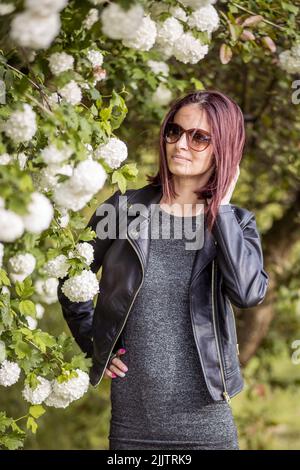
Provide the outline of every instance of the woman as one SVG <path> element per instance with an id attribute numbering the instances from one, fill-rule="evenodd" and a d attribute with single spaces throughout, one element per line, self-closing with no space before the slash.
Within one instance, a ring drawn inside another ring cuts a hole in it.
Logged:
<path id="1" fill-rule="evenodd" d="M 97 385 L 103 376 L 111 378 L 111 396 L 110 449 L 239 449 L 237 431 L 230 405 L 230 398 L 240 392 L 243 387 L 232 303 L 242 309 L 262 303 L 267 290 L 268 276 L 264 269 L 260 240 L 253 213 L 229 203 L 239 175 L 239 167 L 245 140 L 243 115 L 236 103 L 217 90 L 192 92 L 174 104 L 163 121 L 160 134 L 160 161 L 157 175 L 149 178 L 150 184 L 138 190 L 128 190 L 129 202 L 139 203 L 146 207 L 146 217 L 138 241 L 133 235 L 136 231 L 130 229 L 124 239 L 120 237 L 94 240 L 95 258 L 92 268 L 95 272 L 102 266 L 100 292 L 95 310 L 90 303 L 73 304 L 58 289 L 64 315 L 79 345 L 93 360 L 90 376 L 92 385 Z M 94 230 L 103 220 L 103 216 L 95 213 L 89 223 Z M 197 249 L 187 247 L 187 240 L 199 233 Z M 189 222 L 191 233 L 177 234 L 182 222 Z M 106 201 L 116 207 L 121 193 L 117 192 Z M 161 238 L 161 232 L 170 221 L 171 225 L 170 237 Z M 149 206 L 156 206 L 149 217 Z M 123 214 L 119 205 L 118 221 Z M 151 237 L 155 228 L 159 237 Z"/>

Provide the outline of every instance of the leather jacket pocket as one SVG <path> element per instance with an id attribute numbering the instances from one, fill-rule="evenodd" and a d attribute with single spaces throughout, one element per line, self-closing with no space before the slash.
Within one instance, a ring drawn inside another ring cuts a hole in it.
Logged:
<path id="1" fill-rule="evenodd" d="M 238 354 L 239 354 L 237 333 L 236 330 L 235 317 L 230 301 L 227 296 L 225 296 L 226 306 L 226 313 L 230 335 L 228 339 L 223 337 L 224 358 L 225 366 L 225 372 L 228 377 L 232 375 L 240 368 L 240 364 Z"/>

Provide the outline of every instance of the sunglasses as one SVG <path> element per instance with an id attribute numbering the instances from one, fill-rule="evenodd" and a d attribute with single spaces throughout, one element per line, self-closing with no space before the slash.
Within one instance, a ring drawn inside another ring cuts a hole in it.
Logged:
<path id="1" fill-rule="evenodd" d="M 203 151 L 207 148 L 211 141 L 211 136 L 207 131 L 200 129 L 195 128 L 186 130 L 181 127 L 180 125 L 173 122 L 167 122 L 164 133 L 164 139 L 166 143 L 172 144 L 177 142 L 181 137 L 184 132 L 186 133 L 187 137 L 188 146 L 192 149 L 196 151 Z"/>

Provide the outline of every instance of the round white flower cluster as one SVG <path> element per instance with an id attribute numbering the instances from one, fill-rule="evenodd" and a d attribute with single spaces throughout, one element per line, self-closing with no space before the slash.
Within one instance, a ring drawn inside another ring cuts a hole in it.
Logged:
<path id="1" fill-rule="evenodd" d="M 26 253 L 24 254 L 18 254 L 9 259 L 8 264 L 9 277 L 14 283 L 17 281 L 21 282 L 34 271 L 36 264 L 36 260 L 34 256 L 30 253 Z"/>
<path id="2" fill-rule="evenodd" d="M 70 278 L 65 281 L 62 287 L 62 292 L 73 302 L 82 302 L 92 300 L 95 295 L 99 292 L 99 284 L 97 279 L 96 274 L 91 271 L 84 270 L 78 275 L 74 276 Z"/>
<path id="3" fill-rule="evenodd" d="M 39 234 L 50 226 L 54 213 L 52 205 L 48 198 L 44 195 L 37 192 L 31 193 L 31 201 L 27 208 L 27 213 L 22 218 L 24 225 L 25 229 L 30 233 Z"/>
<path id="4" fill-rule="evenodd" d="M 143 17 L 140 25 L 136 31 L 133 38 L 123 39 L 122 42 L 124 46 L 143 51 L 149 51 L 153 46 L 155 42 L 157 34 L 156 23 L 150 18 L 150 14 Z"/>
<path id="5" fill-rule="evenodd" d="M 11 3 L 2 3 L 0 6 L 0 16 L 7 15 L 11 13 L 15 10 L 16 6 Z"/>
<path id="6" fill-rule="evenodd" d="M 173 53 L 176 59 L 186 64 L 188 63 L 195 64 L 199 62 L 208 52 L 208 45 L 204 45 L 198 40 L 193 36 L 191 32 L 188 32 L 183 34 L 180 38 L 180 40 L 175 43 L 173 49 Z"/>
<path id="7" fill-rule="evenodd" d="M 23 396 L 25 400 L 32 404 L 36 405 L 37 404 L 41 404 L 50 394 L 52 390 L 51 383 L 52 382 L 40 376 L 37 376 L 39 383 L 35 389 L 31 388 L 29 384 L 26 384 L 22 392 L 22 396 Z"/>
<path id="8" fill-rule="evenodd" d="M 218 14 L 216 10 L 212 5 L 210 5 L 200 8 L 192 13 L 192 14 L 188 19 L 188 25 L 193 28 L 194 26 L 198 30 L 204 32 L 208 32 L 210 35 L 214 31 L 219 27 L 219 18 Z"/>
<path id="9" fill-rule="evenodd" d="M 58 149 L 55 144 L 51 144 L 41 150 L 41 155 L 44 162 L 49 165 L 60 163 L 68 159 L 69 159 L 73 152 L 73 150 L 69 147 L 65 145 L 64 145 L 62 149 Z"/>
<path id="10" fill-rule="evenodd" d="M 73 172 L 73 168 L 71 164 L 66 164 L 61 166 L 57 164 L 51 164 L 41 170 L 39 174 L 34 175 L 33 181 L 37 189 L 41 191 L 47 191 L 52 190 L 56 187 L 58 183 L 58 179 L 59 175 L 72 176 Z"/>
<path id="11" fill-rule="evenodd" d="M 72 402 L 80 398 L 87 392 L 89 385 L 89 377 L 87 373 L 79 369 L 75 369 L 78 375 L 77 377 L 73 377 L 67 381 L 59 383 L 56 379 L 51 382 L 52 390 L 50 394 L 46 399 L 44 403 L 48 406 L 52 406 L 58 408 L 65 408 Z"/>
<path id="12" fill-rule="evenodd" d="M 43 269 L 46 274 L 51 277 L 58 278 L 63 278 L 67 275 L 69 267 L 68 260 L 66 256 L 62 254 L 61 254 L 47 262 Z"/>
<path id="13" fill-rule="evenodd" d="M 184 63 L 189 63 L 194 64 L 200 61 L 208 52 L 208 45 L 204 44 L 193 36 L 192 32 L 188 31 L 185 32 L 182 22 L 186 22 L 190 28 L 196 28 L 198 31 L 207 32 L 209 39 L 213 31 L 219 27 L 219 17 L 217 11 L 212 5 L 216 1 L 212 0 L 190 0 L 181 2 L 184 5 L 194 9 L 190 16 L 187 15 L 183 8 L 173 6 L 169 9 L 172 16 L 163 21 L 160 21 L 156 24 L 149 14 L 145 14 L 142 7 L 136 5 L 132 7 L 127 11 L 123 10 L 121 6 L 111 3 L 104 9 L 101 15 L 102 27 L 103 33 L 113 39 L 122 39 L 122 43 L 127 47 L 143 51 L 148 51 L 154 46 L 161 54 L 165 60 L 174 55 L 176 59 Z M 159 17 L 159 13 L 168 11 L 168 5 L 155 5 L 150 7 L 151 15 Z"/>
<path id="14" fill-rule="evenodd" d="M 43 306 L 39 303 L 37 303 L 35 304 L 36 312 L 36 317 L 37 319 L 41 319 L 43 317 L 45 310 Z"/>
<path id="15" fill-rule="evenodd" d="M 115 169 L 119 168 L 122 162 L 127 158 L 128 154 L 128 150 L 126 144 L 121 140 L 117 138 L 113 137 L 108 140 L 107 144 L 100 144 L 95 151 L 95 158 L 103 158 L 105 162 L 109 165 L 110 168 Z"/>
<path id="16" fill-rule="evenodd" d="M 36 49 L 47 49 L 59 32 L 61 23 L 59 13 L 66 5 L 69 0 L 26 0 L 25 3 L 26 10 L 23 12 L 16 15 L 11 23 L 10 37 L 21 46 Z"/>
<path id="17" fill-rule="evenodd" d="M 35 283 L 35 290 L 39 297 L 42 302 L 47 304 L 51 304 L 55 303 L 58 299 L 57 294 L 58 283 L 59 283 L 58 279 L 53 277 L 44 280 L 42 279 L 38 279 Z"/>
<path id="18" fill-rule="evenodd" d="M 28 328 L 31 330 L 35 330 L 37 326 L 37 320 L 34 318 L 28 315 L 27 317 L 26 315 L 27 325 L 28 323 Z"/>
<path id="19" fill-rule="evenodd" d="M 0 165 L 7 165 L 13 161 L 13 160 L 12 156 L 7 153 L 5 153 L 0 155 Z"/>
<path id="20" fill-rule="evenodd" d="M 10 386 L 14 384 L 18 381 L 21 371 L 19 365 L 15 362 L 10 361 L 5 359 L 1 364 L 0 371 L 0 385 L 5 386 L 5 387 Z"/>
<path id="21" fill-rule="evenodd" d="M 151 100 L 154 104 L 160 106 L 164 106 L 168 104 L 171 101 L 172 97 L 172 93 L 167 87 L 167 86 L 162 83 L 161 82 L 155 91 L 152 95 Z"/>
<path id="22" fill-rule="evenodd" d="M 74 57 L 64 52 L 58 52 L 51 54 L 48 60 L 50 69 L 53 75 L 58 75 L 65 71 L 74 69 L 73 68 L 74 61 Z"/>
<path id="23" fill-rule="evenodd" d="M 104 8 L 101 14 L 102 28 L 103 33 L 110 38 L 115 39 L 130 39 L 135 37 L 136 32 L 140 26 L 144 16 L 144 11 L 142 5 L 135 5 L 130 8 L 126 11 L 117 4 L 115 3 L 111 3 L 105 8 Z"/>
<path id="24" fill-rule="evenodd" d="M 181 4 L 182 4 L 193 9 L 197 9 L 208 5 L 215 4 L 217 0 L 179 0 Z"/>
<path id="25" fill-rule="evenodd" d="M 58 90 L 58 92 L 63 98 L 66 102 L 72 105 L 75 105 L 81 102 L 82 97 L 82 93 L 80 88 L 78 84 L 73 80 L 72 80 L 63 87 Z"/>
<path id="26" fill-rule="evenodd" d="M 89 265 L 93 262 L 94 258 L 94 250 L 93 246 L 89 243 L 85 242 L 81 243 L 77 243 L 75 252 L 73 251 L 69 252 L 68 256 L 69 258 L 73 258 L 79 256 L 85 259 L 85 262 Z"/>
<path id="27" fill-rule="evenodd" d="M 77 165 L 68 181 L 58 184 L 53 195 L 54 200 L 58 206 L 75 211 L 81 210 L 103 186 L 107 177 L 107 175 L 102 165 L 97 162 L 92 160 L 92 158 L 88 158 Z"/>
<path id="28" fill-rule="evenodd" d="M 3 242 L 13 242 L 23 235 L 24 229 L 24 225 L 21 217 L 10 210 L 6 210 L 2 207 L 0 210 L 0 240 Z"/>
<path id="29" fill-rule="evenodd" d="M 88 59 L 91 63 L 93 67 L 101 66 L 103 63 L 103 55 L 100 51 L 94 50 L 89 50 L 87 54 L 87 57 Z"/>
<path id="30" fill-rule="evenodd" d="M 169 65 L 162 61 L 149 60 L 148 59 L 147 64 L 153 72 L 153 73 L 157 75 L 159 74 L 163 75 L 160 79 L 161 81 L 165 81 L 168 79 L 166 78 L 169 74 Z"/>
<path id="31" fill-rule="evenodd" d="M 300 42 L 298 45 L 297 43 L 293 46 L 292 46 L 291 50 L 287 50 L 280 53 L 279 56 L 279 64 L 282 69 L 291 74 L 300 73 Z"/>
<path id="32" fill-rule="evenodd" d="M 93 8 L 91 8 L 88 13 L 83 22 L 83 25 L 87 30 L 91 29 L 94 24 L 98 21 L 99 17 L 99 13 L 97 9 Z"/>
<path id="33" fill-rule="evenodd" d="M 36 115 L 32 108 L 29 104 L 25 103 L 23 106 L 23 111 L 21 110 L 14 111 L 9 118 L 3 125 L 3 129 L 7 137 L 11 138 L 15 143 L 26 142 L 32 139 L 35 134 L 37 130 L 36 119 Z"/>

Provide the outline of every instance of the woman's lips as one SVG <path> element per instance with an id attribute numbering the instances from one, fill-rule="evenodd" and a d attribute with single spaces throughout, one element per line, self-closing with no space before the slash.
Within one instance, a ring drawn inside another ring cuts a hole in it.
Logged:
<path id="1" fill-rule="evenodd" d="M 180 155 L 176 154 L 177 155 L 173 155 L 172 158 L 174 160 L 180 162 L 191 162 L 191 160 Z"/>

